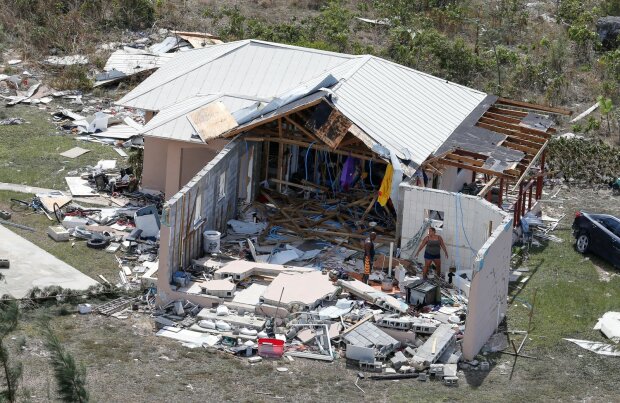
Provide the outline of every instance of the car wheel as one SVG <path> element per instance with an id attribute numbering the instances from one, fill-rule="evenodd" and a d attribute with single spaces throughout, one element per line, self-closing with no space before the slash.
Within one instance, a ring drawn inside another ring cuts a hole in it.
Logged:
<path id="1" fill-rule="evenodd" d="M 577 251 L 583 254 L 587 252 L 589 248 L 590 242 L 590 238 L 588 234 L 583 233 L 578 236 L 576 243 L 576 247 Z"/>

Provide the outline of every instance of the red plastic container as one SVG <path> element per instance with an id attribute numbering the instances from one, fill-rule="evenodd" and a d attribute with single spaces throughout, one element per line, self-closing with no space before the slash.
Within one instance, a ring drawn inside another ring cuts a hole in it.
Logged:
<path id="1" fill-rule="evenodd" d="M 259 338 L 258 341 L 258 355 L 265 358 L 279 358 L 283 356 L 284 350 L 284 341 L 276 339 L 270 338 Z"/>

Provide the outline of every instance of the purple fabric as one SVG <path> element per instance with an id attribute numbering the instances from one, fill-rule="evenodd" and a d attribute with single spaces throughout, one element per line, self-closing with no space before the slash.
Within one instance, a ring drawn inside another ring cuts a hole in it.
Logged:
<path id="1" fill-rule="evenodd" d="M 344 163 L 340 179 L 340 185 L 343 190 L 348 190 L 354 179 L 355 175 L 355 158 L 351 157 L 347 157 Z"/>

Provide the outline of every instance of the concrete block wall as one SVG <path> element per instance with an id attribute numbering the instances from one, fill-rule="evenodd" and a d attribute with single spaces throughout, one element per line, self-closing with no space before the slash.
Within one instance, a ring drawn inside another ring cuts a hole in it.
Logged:
<path id="1" fill-rule="evenodd" d="M 159 280 L 169 283 L 173 272 L 189 265 L 192 259 L 202 256 L 202 233 L 206 230 L 216 230 L 222 232 L 226 231 L 227 221 L 235 216 L 238 192 L 239 164 L 242 155 L 252 148 L 246 148 L 244 142 L 232 141 L 177 193 L 164 205 L 163 224 L 161 233 L 160 252 L 160 265 Z M 224 197 L 220 198 L 220 175 L 225 172 Z M 195 211 L 196 201 L 200 195 L 200 211 Z M 260 147 L 253 147 L 254 153 Z"/>
<path id="2" fill-rule="evenodd" d="M 507 214 L 491 203 L 478 197 L 455 193 L 429 188 L 417 187 L 403 182 L 400 187 L 402 206 L 399 210 L 399 234 L 401 238 L 401 249 L 417 233 L 422 226 L 429 210 L 443 211 L 443 228 L 437 231 L 443 238 L 450 257 L 446 259 L 442 250 L 443 266 L 454 266 L 458 269 L 467 271 L 472 267 L 476 254 L 489 237 L 489 228 L 493 229 L 501 223 Z M 409 259 L 415 254 L 416 250 L 402 250 L 402 256 Z M 419 256 L 419 262 L 423 263 L 423 251 Z"/>
<path id="3" fill-rule="evenodd" d="M 474 274 L 469 293 L 468 314 L 465 327 L 465 334 L 462 347 L 463 355 L 466 360 L 472 360 L 496 329 L 505 316 L 507 308 L 507 297 L 509 282 L 511 250 L 512 244 L 512 219 L 508 217 L 495 230 L 492 235 L 478 252 L 473 268 Z"/>
<path id="4" fill-rule="evenodd" d="M 463 354 L 466 360 L 472 360 L 493 333 L 505 315 L 507 307 L 507 298 L 512 242 L 512 217 L 494 205 L 479 197 L 414 186 L 407 184 L 401 184 L 400 189 L 403 202 L 402 207 L 399 211 L 399 231 L 401 238 L 401 248 L 419 231 L 425 217 L 425 209 L 444 211 L 444 220 L 443 229 L 439 232 L 444 239 L 450 256 L 449 262 L 458 263 L 457 268 L 462 272 L 466 272 L 471 280 L 468 289 L 468 310 L 463 343 Z M 413 255 L 416 251 L 403 251 Z"/>

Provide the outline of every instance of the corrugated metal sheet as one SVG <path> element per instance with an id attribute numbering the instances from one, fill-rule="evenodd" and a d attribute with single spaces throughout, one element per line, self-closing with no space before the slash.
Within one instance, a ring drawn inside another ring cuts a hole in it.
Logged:
<path id="1" fill-rule="evenodd" d="M 196 95 L 203 94 L 227 95 L 225 103 L 231 114 L 252 104 L 251 99 L 271 100 L 301 87 L 311 88 L 313 83 L 319 83 L 330 73 L 340 82 L 331 88 L 335 95 L 332 100 L 336 107 L 378 144 L 395 152 L 398 157 L 420 164 L 440 146 L 461 123 L 484 99 L 487 94 L 372 56 L 353 56 L 251 40 L 247 40 L 181 53 L 118 102 L 118 104 L 162 112 L 147 125 L 144 134 L 189 141 L 194 131 L 184 115 L 215 100 Z"/>
<path id="2" fill-rule="evenodd" d="M 124 49 L 113 52 L 104 67 L 105 72 L 115 69 L 124 73 L 130 75 L 143 71 L 149 70 L 161 67 L 173 58 L 176 54 L 163 54 L 155 55 L 149 52 L 125 49 Z"/>
<path id="3" fill-rule="evenodd" d="M 212 94 L 221 93 L 272 98 L 311 79 L 324 74 L 356 56 L 288 46 L 250 40 L 246 40 L 184 52 L 156 72 L 118 102 L 116 104 L 150 110 L 161 110 L 168 106 L 199 94 Z"/>
<path id="4" fill-rule="evenodd" d="M 334 102 L 336 107 L 378 143 L 399 153 L 399 157 L 409 154 L 412 161 L 420 165 L 434 150 L 438 148 L 485 97 L 484 93 L 431 76 L 382 59 L 371 57 L 345 81 L 333 88 L 336 95 Z"/>

